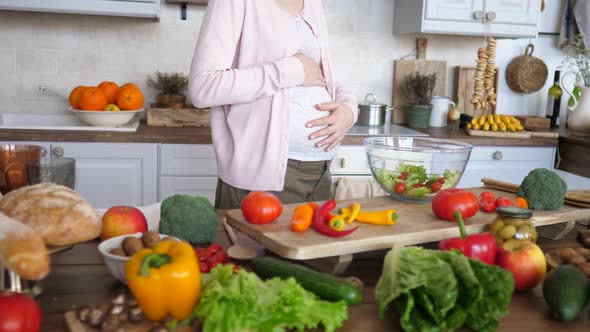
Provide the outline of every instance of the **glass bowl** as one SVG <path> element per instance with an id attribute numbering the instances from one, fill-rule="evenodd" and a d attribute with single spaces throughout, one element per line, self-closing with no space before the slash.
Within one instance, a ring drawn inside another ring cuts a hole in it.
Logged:
<path id="1" fill-rule="evenodd" d="M 72 109 L 70 108 L 73 112 L 77 114 L 78 118 L 83 122 L 91 126 L 102 127 L 119 127 L 124 125 L 131 121 L 137 113 L 143 112 L 143 109 L 136 110 L 116 111 L 92 111 Z"/>
<path id="2" fill-rule="evenodd" d="M 365 149 L 372 174 L 374 178 L 386 192 L 396 199 L 409 202 L 428 202 L 442 189 L 455 187 L 460 180 L 470 155 L 473 145 L 449 140 L 419 137 L 372 137 L 364 140 Z"/>

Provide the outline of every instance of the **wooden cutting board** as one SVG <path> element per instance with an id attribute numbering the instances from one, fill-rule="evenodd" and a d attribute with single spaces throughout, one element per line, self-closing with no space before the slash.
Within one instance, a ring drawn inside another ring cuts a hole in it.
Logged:
<path id="1" fill-rule="evenodd" d="M 392 115 L 393 122 L 399 124 L 403 124 L 407 123 L 407 117 L 405 111 L 405 105 L 408 104 L 407 99 L 401 91 L 400 87 L 403 80 L 407 75 L 417 72 L 424 74 L 429 74 L 436 73 L 436 83 L 434 91 L 434 95 L 441 96 L 446 96 L 447 66 L 447 61 L 442 61 L 424 60 L 394 60 L 394 67 L 393 97 L 392 104 L 394 108 Z"/>
<path id="2" fill-rule="evenodd" d="M 568 190 L 565 194 L 564 203 L 575 206 L 590 208 L 590 190 Z M 482 181 L 485 186 L 488 187 L 513 193 L 518 189 L 519 185 L 497 180 L 487 178 L 483 178 Z"/>
<path id="3" fill-rule="evenodd" d="M 245 220 L 240 210 L 230 210 L 227 214 L 227 221 L 230 226 L 247 235 L 273 252 L 283 257 L 290 259 L 303 260 L 343 255 L 391 248 L 394 244 L 409 245 L 432 242 L 459 235 L 456 223 L 442 220 L 436 217 L 432 212 L 431 203 L 409 203 L 396 200 L 387 196 L 360 199 L 361 209 L 368 211 L 396 208 L 399 217 L 397 223 L 392 226 L 381 226 L 357 223 L 359 229 L 350 235 L 339 238 L 333 238 L 322 235 L 311 229 L 302 233 L 295 233 L 290 230 L 290 219 L 297 204 L 285 205 L 282 214 L 275 222 L 265 225 L 252 225 Z M 590 217 L 590 209 L 584 209 L 571 206 L 565 206 L 557 211 L 535 211 L 531 222 L 538 226 L 547 225 L 571 221 Z M 481 212 L 466 221 L 466 226 L 468 233 L 477 233 L 483 231 L 486 224 L 491 223 L 496 217 L 496 213 L 485 213 Z M 478 196 L 484 190 L 493 192 L 514 199 L 516 195 L 487 188 L 472 188 L 471 191 Z M 348 207 L 353 201 L 342 201 L 337 203 L 337 208 Z"/>
<path id="4" fill-rule="evenodd" d="M 522 139 L 539 138 L 558 138 L 559 136 L 557 132 L 527 131 L 525 130 L 518 132 L 508 132 L 476 130 L 472 129 L 466 129 L 468 135 L 473 136 L 483 137 L 504 138 Z"/>

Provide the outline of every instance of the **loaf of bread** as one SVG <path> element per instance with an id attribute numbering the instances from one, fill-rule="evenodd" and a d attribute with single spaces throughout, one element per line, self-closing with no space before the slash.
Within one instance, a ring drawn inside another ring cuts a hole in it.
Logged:
<path id="1" fill-rule="evenodd" d="M 39 280 L 45 277 L 48 273 L 50 269 L 50 261 L 48 251 L 42 238 L 30 227 L 1 213 L 0 214 L 0 260 L 2 264 L 18 274 L 21 278 L 29 280 Z"/>
<path id="2" fill-rule="evenodd" d="M 23 187 L 8 193 L 0 200 L 0 211 L 8 216 L 28 225 L 38 234 L 42 237 L 46 244 L 58 246 L 74 244 L 94 239 L 100 234 L 101 226 L 101 220 L 97 212 L 83 197 L 73 190 L 67 187 L 50 183 L 41 183 L 35 185 Z"/>

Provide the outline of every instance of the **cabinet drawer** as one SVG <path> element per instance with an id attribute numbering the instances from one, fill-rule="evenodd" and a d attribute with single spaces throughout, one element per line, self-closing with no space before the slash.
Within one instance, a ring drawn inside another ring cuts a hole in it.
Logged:
<path id="1" fill-rule="evenodd" d="M 331 173 L 335 175 L 341 174 L 344 175 L 371 175 L 369 164 L 365 152 L 364 146 L 341 146 L 336 157 L 332 161 L 330 169 Z"/>
<path id="2" fill-rule="evenodd" d="M 532 170 L 536 168 L 546 168 L 552 170 L 554 158 L 555 149 L 550 147 L 536 148 L 526 147 L 477 147 L 474 148 L 458 187 L 477 187 L 482 185 L 481 179 L 485 177 L 499 180 L 516 184 L 520 184 L 525 176 Z"/>
<path id="3" fill-rule="evenodd" d="M 160 175 L 163 176 L 217 176 L 217 167 L 216 160 L 212 144 L 161 144 L 159 151 Z"/>
<path id="4" fill-rule="evenodd" d="M 160 177 L 159 180 L 158 201 L 162 201 L 168 197 L 178 194 L 181 194 L 195 196 L 203 196 L 208 198 L 212 204 L 214 204 L 217 181 L 217 177 Z"/>
<path id="5" fill-rule="evenodd" d="M 546 160 L 553 160 L 555 151 L 555 148 L 549 147 L 474 147 L 469 159 L 471 161 L 523 161 Z"/>

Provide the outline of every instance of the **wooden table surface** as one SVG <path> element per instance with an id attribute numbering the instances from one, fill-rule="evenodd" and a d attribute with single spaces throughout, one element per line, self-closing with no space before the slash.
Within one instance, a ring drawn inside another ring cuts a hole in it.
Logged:
<path id="1" fill-rule="evenodd" d="M 96 248 L 98 241 L 78 245 L 71 249 L 53 255 L 51 273 L 43 282 L 44 292 L 38 299 L 43 311 L 42 332 L 60 332 L 67 331 L 63 315 L 67 311 L 84 304 L 93 305 L 108 302 L 117 292 L 124 291 L 125 287 L 111 276 L 103 264 Z M 397 319 L 390 317 L 380 321 L 374 298 L 374 288 L 381 272 L 384 250 L 355 255 L 354 261 L 344 275 L 359 277 L 364 283 L 363 303 L 349 307 L 349 318 L 339 331 L 359 332 L 364 331 L 401 331 Z M 563 323 L 553 320 L 543 300 L 540 287 L 533 291 L 514 295 L 513 300 L 509 308 L 510 312 L 501 322 L 500 331 L 554 331 L 563 329 L 569 331 L 590 331 L 590 309 L 587 308 L 578 320 L 572 323 Z M 580 246 L 575 239 L 576 234 L 574 230 L 565 238 L 558 241 L 540 239 L 539 244 L 546 250 L 562 247 Z M 222 244 L 226 249 L 229 245 L 229 241 L 224 231 L 220 229 L 215 242 Z"/>

